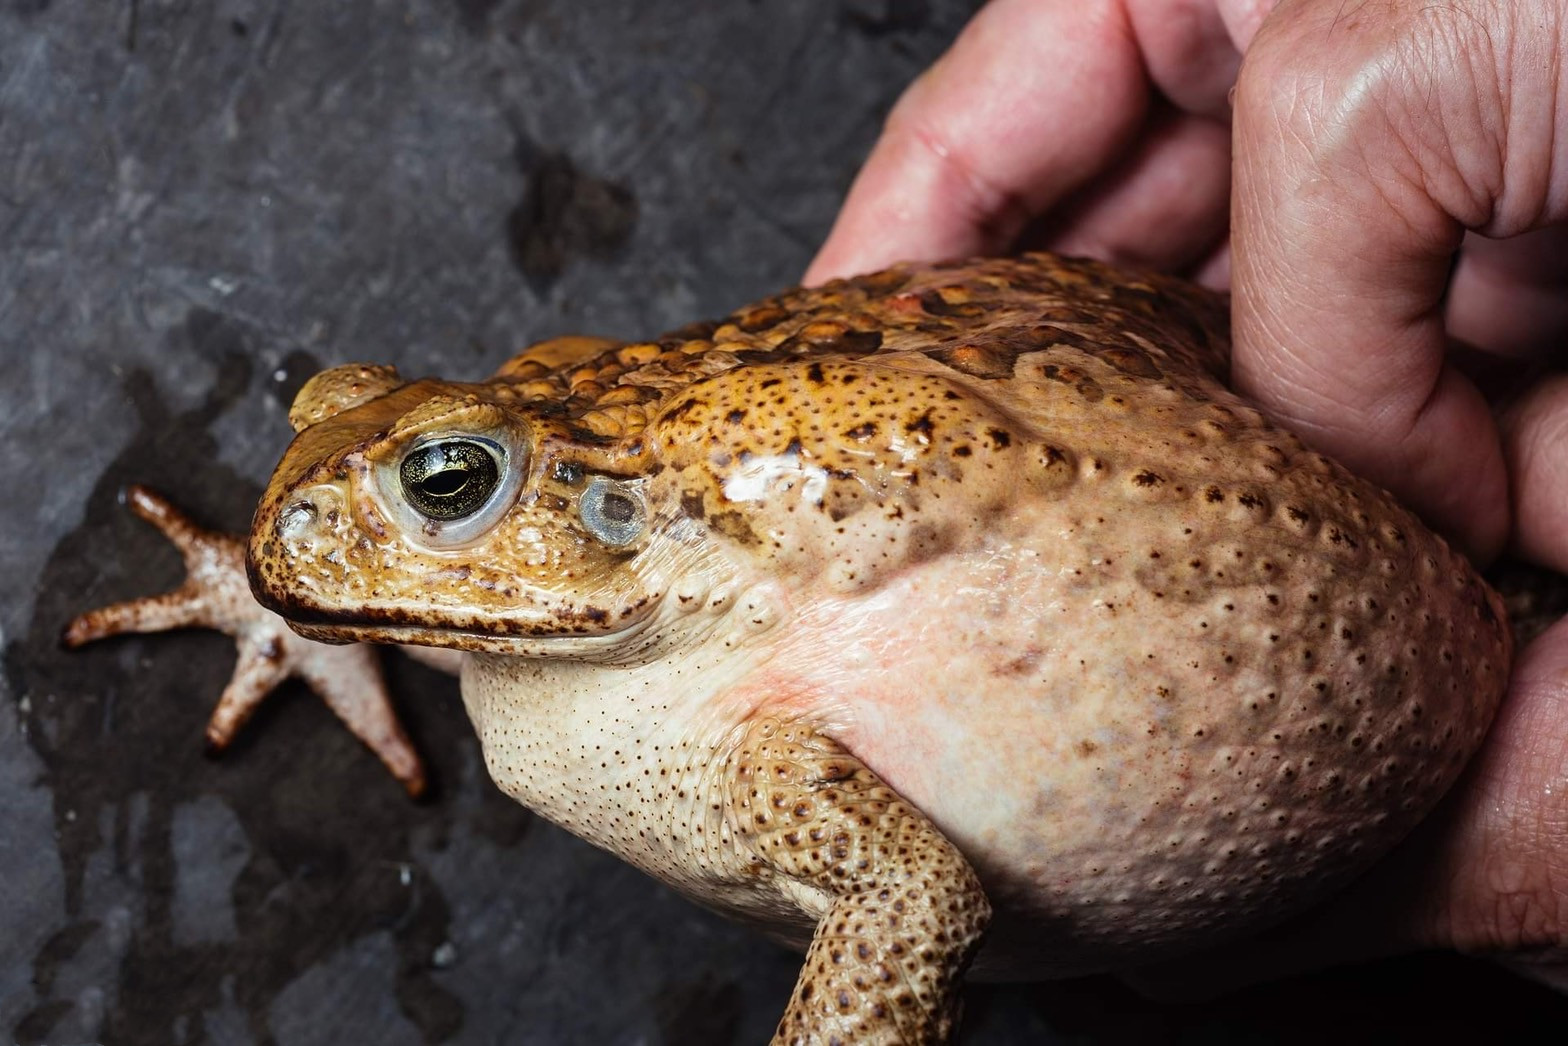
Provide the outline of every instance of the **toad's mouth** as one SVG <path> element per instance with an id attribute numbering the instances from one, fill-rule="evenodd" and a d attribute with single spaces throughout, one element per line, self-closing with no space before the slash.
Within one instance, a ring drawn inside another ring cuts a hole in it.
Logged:
<path id="1" fill-rule="evenodd" d="M 339 644 L 357 642 L 409 644 L 503 653 L 574 652 L 617 647 L 641 631 L 660 605 L 659 593 L 645 593 L 623 606 L 580 605 L 562 600 L 527 602 L 500 609 L 445 607 L 431 602 L 395 601 L 368 601 L 346 608 L 319 602 L 297 589 L 280 591 L 252 573 L 252 593 L 263 606 L 284 618 L 295 632 L 314 641 Z"/>
<path id="2" fill-rule="evenodd" d="M 559 635 L 507 636 L 471 631 L 410 626 L 368 625 L 320 625 L 288 620 L 289 627 L 304 638 L 330 644 L 368 643 L 436 647 L 463 651 L 534 657 L 567 656 L 589 659 L 596 653 L 603 655 L 620 650 L 631 636 L 641 630 L 634 625 L 612 633 L 596 635 Z"/>

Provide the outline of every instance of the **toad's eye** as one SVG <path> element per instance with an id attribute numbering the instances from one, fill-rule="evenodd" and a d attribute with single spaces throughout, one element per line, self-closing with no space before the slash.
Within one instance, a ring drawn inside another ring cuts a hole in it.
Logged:
<path id="1" fill-rule="evenodd" d="M 629 544 L 642 535 L 646 520 L 646 511 L 640 494 L 629 484 L 601 476 L 595 476 L 588 484 L 579 498 L 579 515 L 584 525 L 593 536 L 607 545 L 619 547 Z"/>
<path id="2" fill-rule="evenodd" d="M 472 515 L 485 505 L 499 483 L 499 469 L 495 455 L 485 444 L 465 439 L 450 439 L 419 446 L 403 460 L 399 469 L 403 497 L 420 513 L 431 520 L 452 521 Z"/>

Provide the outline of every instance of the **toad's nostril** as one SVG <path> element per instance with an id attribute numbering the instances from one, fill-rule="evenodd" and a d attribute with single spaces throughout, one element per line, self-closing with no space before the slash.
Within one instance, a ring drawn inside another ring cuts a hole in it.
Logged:
<path id="1" fill-rule="evenodd" d="M 280 515 L 277 526 L 278 535 L 285 538 L 296 538 L 304 536 L 307 530 L 314 528 L 317 518 L 317 512 L 313 504 L 307 501 L 298 501 L 287 507 Z"/>
<path id="2" fill-rule="evenodd" d="M 278 517 L 275 531 L 281 539 L 295 541 L 311 539 L 331 530 L 340 517 L 342 502 L 337 493 L 329 488 L 317 487 L 304 492 L 282 509 Z"/>

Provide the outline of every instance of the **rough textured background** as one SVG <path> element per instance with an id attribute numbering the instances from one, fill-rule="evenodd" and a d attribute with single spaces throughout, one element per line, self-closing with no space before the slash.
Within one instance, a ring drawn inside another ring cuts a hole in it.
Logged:
<path id="1" fill-rule="evenodd" d="M 478 378 L 523 342 L 568 331 L 651 334 L 788 284 L 802 268 L 893 96 L 954 34 L 972 5 L 961 0 L 651 0 L 586 3 L 581 0 L 94 0 L 3 0 L 0 16 L 0 436 L 4 450 L 0 510 L 0 641 L 0 1043 L 756 1043 L 766 1039 L 789 988 L 796 959 L 706 914 L 509 804 L 488 784 L 451 681 L 404 663 L 396 692 L 437 780 L 434 800 L 414 805 L 308 693 L 287 688 L 221 760 L 202 757 L 201 726 L 232 658 L 222 638 L 190 633 L 60 652 L 54 637 L 75 611 L 177 583 L 177 557 L 115 503 L 120 486 L 138 480 L 166 490 L 203 520 L 238 530 L 287 436 L 283 407 L 309 372 L 350 358 L 395 362 L 407 372 Z M 1173 1008 L 1142 1001 L 1107 979 L 971 991 L 968 1044 L 1081 1041 L 1502 1039 L 1566 1012 L 1562 1001 L 1478 963 L 1431 958 L 1386 963 L 1250 991 L 1218 1004 Z"/>

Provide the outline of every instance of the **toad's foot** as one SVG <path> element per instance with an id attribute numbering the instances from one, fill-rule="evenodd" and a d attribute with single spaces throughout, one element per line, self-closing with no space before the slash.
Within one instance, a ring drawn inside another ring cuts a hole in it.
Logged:
<path id="1" fill-rule="evenodd" d="M 88 611 L 70 622 L 63 635 L 64 644 L 73 648 L 114 634 L 155 632 L 197 626 L 223 631 L 237 640 L 238 658 L 234 673 L 209 721 L 205 734 L 212 750 L 223 750 L 269 692 L 290 675 L 303 679 L 358 738 L 378 756 L 412 797 L 422 793 L 426 784 L 423 766 L 393 711 L 375 653 L 366 645 L 335 646 L 313 642 L 293 633 L 282 618 L 260 606 L 252 596 L 246 576 L 243 539 L 202 529 L 165 499 L 142 486 L 132 486 L 125 494 L 133 512 L 159 529 L 183 554 L 187 578 L 177 590 Z"/>

